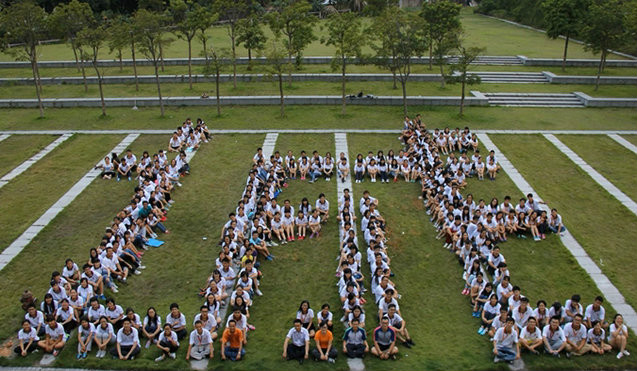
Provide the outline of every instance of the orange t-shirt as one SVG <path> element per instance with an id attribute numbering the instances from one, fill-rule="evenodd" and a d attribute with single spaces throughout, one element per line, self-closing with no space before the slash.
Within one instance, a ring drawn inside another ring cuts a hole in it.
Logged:
<path id="1" fill-rule="evenodd" d="M 314 337 L 315 340 L 318 345 L 319 343 L 319 345 L 321 349 L 325 349 L 329 346 L 329 342 L 333 340 L 333 335 L 328 329 L 324 335 L 320 329 L 319 331 L 317 331 Z"/>
<path id="2" fill-rule="evenodd" d="M 240 329 L 235 329 L 234 334 L 231 334 L 229 329 L 225 329 L 222 336 L 222 343 L 224 347 L 226 345 L 225 344 L 229 342 L 231 348 L 238 348 L 240 347 L 242 342 L 243 342 L 243 333 Z"/>

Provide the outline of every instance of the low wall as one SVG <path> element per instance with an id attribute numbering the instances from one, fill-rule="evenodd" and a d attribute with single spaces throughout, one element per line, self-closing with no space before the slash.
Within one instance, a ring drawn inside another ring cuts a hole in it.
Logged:
<path id="1" fill-rule="evenodd" d="M 590 107 L 617 107 L 624 108 L 637 107 L 637 98 L 602 98 L 592 97 L 584 93 L 580 92 L 574 92 L 575 95 L 583 102 L 585 106 Z"/>
<path id="2" fill-rule="evenodd" d="M 596 84 L 597 76 L 561 75 L 557 75 L 551 72 L 543 71 L 542 73 L 546 76 L 550 83 L 555 84 Z M 637 84 L 637 76 L 600 76 L 599 83 L 602 85 L 632 85 Z"/>

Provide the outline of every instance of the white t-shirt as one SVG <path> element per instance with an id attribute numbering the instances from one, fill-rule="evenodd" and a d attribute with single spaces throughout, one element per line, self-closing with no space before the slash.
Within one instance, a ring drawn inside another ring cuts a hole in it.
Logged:
<path id="1" fill-rule="evenodd" d="M 84 328 L 84 327 L 80 325 L 78 328 L 78 331 L 83 339 L 85 339 L 91 334 L 95 333 L 96 331 L 96 329 L 92 322 L 91 324 L 89 321 L 88 326 L 88 328 Z"/>
<path id="2" fill-rule="evenodd" d="M 586 339 L 587 335 L 587 330 L 585 326 L 584 325 L 580 325 L 580 329 L 576 330 L 572 327 L 573 323 L 571 322 L 565 325 L 563 330 L 567 339 L 576 344 L 580 342 L 582 339 Z"/>
<path id="3" fill-rule="evenodd" d="M 193 345 L 198 346 L 211 344 L 213 340 L 212 341 L 211 335 L 209 331 L 202 330 L 201 334 L 198 333 L 196 329 L 190 333 L 189 345 Z"/>
<path id="4" fill-rule="evenodd" d="M 595 311 L 593 307 L 593 303 L 586 307 L 585 314 L 585 320 L 590 320 L 591 322 L 596 321 L 604 321 L 605 314 L 605 310 L 603 306 L 600 306 L 599 310 Z"/>
<path id="5" fill-rule="evenodd" d="M 118 331 L 117 336 L 117 343 L 119 343 L 121 347 L 122 346 L 131 346 L 135 343 L 139 344 L 139 340 L 138 333 L 137 329 L 131 327 L 131 332 L 128 334 L 125 333 L 123 328 Z"/>
<path id="6" fill-rule="evenodd" d="M 609 335 L 608 340 L 610 341 L 613 337 L 613 333 L 618 329 L 615 323 L 611 323 L 609 329 Z M 621 331 L 624 335 L 628 335 L 628 333 L 627 326 L 624 324 L 622 324 Z"/>
<path id="7" fill-rule="evenodd" d="M 314 319 L 314 312 L 310 307 L 307 312 L 305 314 L 300 311 L 297 311 L 296 318 L 301 320 L 304 324 L 308 323 Z"/>
<path id="8" fill-rule="evenodd" d="M 182 313 L 181 312 L 178 318 L 174 318 L 170 312 L 166 317 L 166 319 L 165 323 L 169 324 L 174 328 L 181 328 L 186 326 L 186 319 L 184 314 Z"/>
<path id="9" fill-rule="evenodd" d="M 176 342 L 177 346 L 179 345 L 177 334 L 175 331 L 171 331 L 169 338 Z M 159 342 L 165 341 L 167 342 L 168 340 L 165 334 L 165 331 L 161 331 L 159 335 Z"/>
<path id="10" fill-rule="evenodd" d="M 18 333 L 18 339 L 22 341 L 25 346 L 32 338 L 33 342 L 35 342 L 39 341 L 39 338 L 37 334 L 37 331 L 32 327 L 30 332 L 26 333 L 25 333 L 23 329 L 20 329 Z"/>
<path id="11" fill-rule="evenodd" d="M 107 307 L 104 311 L 105 315 L 110 319 L 115 319 L 119 317 L 125 313 L 120 305 L 115 305 L 113 309 L 112 310 Z"/>
<path id="12" fill-rule="evenodd" d="M 107 324 L 106 328 L 103 328 L 100 323 L 100 325 L 96 326 L 95 331 L 96 334 L 99 335 L 106 337 L 110 334 L 112 337 L 114 334 L 114 329 L 111 323 L 107 323 Z"/>
<path id="13" fill-rule="evenodd" d="M 42 312 L 37 310 L 36 309 L 36 314 L 35 318 L 30 316 L 29 313 L 25 313 L 24 319 L 28 320 L 32 328 L 37 328 L 40 324 L 44 324 L 44 316 Z"/>
<path id="14" fill-rule="evenodd" d="M 52 339 L 56 339 L 60 337 L 61 336 L 65 336 L 65 334 L 63 326 L 57 323 L 56 322 L 56 326 L 53 330 L 49 325 L 46 326 L 45 333 Z"/>
<path id="15" fill-rule="evenodd" d="M 542 336 L 547 338 L 549 340 L 560 340 L 563 342 L 567 341 L 566 340 L 564 332 L 561 327 L 558 326 L 556 331 L 551 331 L 550 327 L 550 323 L 544 327 L 544 328 L 542 332 Z"/>
<path id="16" fill-rule="evenodd" d="M 496 341 L 497 346 L 500 347 L 513 348 L 514 344 L 518 343 L 518 334 L 516 328 L 514 327 L 511 328 L 511 333 L 505 333 L 505 327 L 500 327 L 496 332 L 494 336 L 494 341 Z"/>
<path id="17" fill-rule="evenodd" d="M 524 326 L 521 331 L 520 338 L 526 339 L 528 341 L 536 340 L 537 339 L 541 339 L 542 337 L 540 329 L 536 326 L 534 330 L 535 331 L 529 331 L 528 326 Z"/>

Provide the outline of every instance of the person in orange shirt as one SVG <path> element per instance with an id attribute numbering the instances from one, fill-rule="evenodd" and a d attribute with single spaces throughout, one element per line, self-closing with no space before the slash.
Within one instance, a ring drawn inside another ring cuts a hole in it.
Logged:
<path id="1" fill-rule="evenodd" d="M 328 328 L 328 321 L 322 321 L 319 326 L 319 331 L 314 335 L 314 339 L 316 344 L 316 348 L 312 350 L 311 354 L 313 359 L 317 361 L 327 361 L 330 363 L 334 363 L 336 358 L 338 354 L 337 350 L 332 346 L 333 340 L 333 336 L 332 332 Z"/>
<path id="2" fill-rule="evenodd" d="M 221 360 L 223 361 L 229 359 L 233 361 L 237 361 L 242 359 L 245 354 L 245 349 L 243 349 L 243 331 L 236 329 L 236 322 L 234 319 L 230 319 L 227 327 L 224 331 L 222 337 L 222 343 L 223 351 L 219 353 L 221 353 Z"/>

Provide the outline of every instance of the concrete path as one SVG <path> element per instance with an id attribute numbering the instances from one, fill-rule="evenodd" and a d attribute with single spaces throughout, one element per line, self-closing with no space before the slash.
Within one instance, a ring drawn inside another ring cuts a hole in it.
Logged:
<path id="1" fill-rule="evenodd" d="M 627 149 L 636 154 L 637 154 L 637 146 L 620 136 L 616 134 L 608 134 L 609 137 L 626 148 Z"/>
<path id="2" fill-rule="evenodd" d="M 575 258 L 579 264 L 593 280 L 606 299 L 613 307 L 617 312 L 623 315 L 625 323 L 635 332 L 637 332 L 637 314 L 633 308 L 627 303 L 624 297 L 595 263 L 567 229 L 561 238 L 562 243 L 571 253 Z M 538 201 L 542 200 L 541 196 L 536 192 L 513 165 L 491 140 L 486 134 L 477 134 L 480 140 L 488 150 L 494 150 L 499 160 L 501 167 L 509 176 L 514 183 L 523 194 L 533 193 Z M 542 209 L 548 210 L 548 206 L 541 205 Z"/>
<path id="3" fill-rule="evenodd" d="M 380 134 L 398 134 L 402 131 L 398 129 L 210 129 L 211 134 L 266 134 L 270 133 L 289 134 L 300 134 L 315 133 L 322 134 L 345 133 Z M 170 129 L 147 129 L 125 130 L 116 129 L 112 130 L 18 130 L 0 131 L 0 142 L 3 135 L 53 135 L 76 134 L 100 135 L 109 134 L 130 134 L 155 135 L 172 134 L 174 130 Z M 587 135 L 637 135 L 637 130 L 537 130 L 515 129 L 491 129 L 479 130 L 471 130 L 476 133 L 491 134 L 551 134 L 562 135 L 566 134 Z"/>
<path id="4" fill-rule="evenodd" d="M 544 134 L 544 137 L 553 144 L 565 155 L 575 163 L 578 167 L 584 171 L 603 188 L 625 206 L 630 211 L 637 216 L 637 203 L 620 190 L 592 167 L 588 164 L 578 155 L 558 139 L 558 138 L 551 134 Z"/>
<path id="5" fill-rule="evenodd" d="M 65 141 L 70 138 L 74 134 L 65 134 L 55 140 L 50 144 L 42 150 L 12 170 L 1 178 L 0 179 L 0 189 L 5 185 L 11 180 L 15 178 L 24 172 L 28 169 L 34 164 L 56 148 Z"/>
<path id="6" fill-rule="evenodd" d="M 99 169 L 92 168 L 37 220 L 20 236 L 8 247 L 0 254 L 0 271 L 29 244 L 42 230 L 92 182 L 100 173 Z M 140 134 L 130 134 L 121 141 L 117 146 L 107 153 L 108 154 L 113 152 L 122 153 Z"/>
<path id="7" fill-rule="evenodd" d="M 11 135 L 6 134 L 2 134 L 1 136 L 0 134 L 0 142 L 1 142 L 8 138 Z"/>

